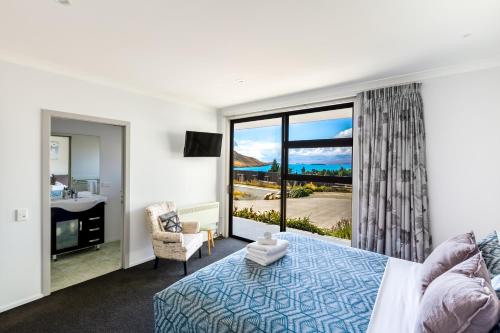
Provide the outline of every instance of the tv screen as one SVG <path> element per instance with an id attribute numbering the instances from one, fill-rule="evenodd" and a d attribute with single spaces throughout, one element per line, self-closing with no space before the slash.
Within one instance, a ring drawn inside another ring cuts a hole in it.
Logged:
<path id="1" fill-rule="evenodd" d="M 222 134 L 216 133 L 211 133 L 190 131 L 186 131 L 184 153 L 184 157 L 218 157 L 220 156 L 222 140 Z"/>

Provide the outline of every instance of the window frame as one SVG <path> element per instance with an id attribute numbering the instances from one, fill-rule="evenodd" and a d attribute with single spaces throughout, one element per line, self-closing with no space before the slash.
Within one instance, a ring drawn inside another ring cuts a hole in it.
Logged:
<path id="1" fill-rule="evenodd" d="M 240 123 L 277 118 L 281 118 L 281 158 L 280 179 L 281 193 L 280 206 L 280 232 L 286 231 L 286 209 L 287 181 L 297 181 L 348 184 L 352 184 L 352 176 L 348 177 L 292 174 L 288 173 L 288 161 L 289 149 L 298 148 L 319 148 L 342 147 L 350 147 L 354 155 L 353 138 L 340 138 L 309 140 L 289 140 L 289 120 L 290 116 L 351 108 L 352 110 L 352 123 L 354 127 L 354 102 L 348 102 L 324 106 L 270 114 L 234 119 L 230 120 L 230 124 L 229 185 L 229 237 L 248 241 L 252 241 L 233 234 L 233 198 L 234 184 L 233 180 L 234 172 L 233 166 L 234 152 L 234 125 Z M 353 163 L 351 154 L 351 167 Z"/>

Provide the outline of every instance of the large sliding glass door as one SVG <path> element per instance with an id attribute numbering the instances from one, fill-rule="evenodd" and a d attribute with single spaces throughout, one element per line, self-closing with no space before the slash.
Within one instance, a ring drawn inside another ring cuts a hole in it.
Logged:
<path id="1" fill-rule="evenodd" d="M 291 231 L 331 239 L 343 238 L 350 241 L 352 230 L 352 121 L 353 103 L 297 111 L 269 116 L 235 120 L 231 122 L 231 208 L 230 235 L 250 240 L 254 240 L 265 232 Z"/>
<path id="2" fill-rule="evenodd" d="M 282 130 L 282 117 L 266 118 L 264 119 L 247 120 L 232 123 L 232 151 L 231 155 L 232 181 L 232 235 L 245 239 L 254 240 L 267 231 L 274 233 L 280 231 L 281 211 L 280 205 L 281 189 Z"/>

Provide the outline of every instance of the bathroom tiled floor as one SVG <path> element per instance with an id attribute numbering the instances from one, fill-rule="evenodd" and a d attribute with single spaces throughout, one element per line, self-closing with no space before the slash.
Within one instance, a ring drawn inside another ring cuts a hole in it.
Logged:
<path id="1" fill-rule="evenodd" d="M 53 292 L 84 281 L 112 272 L 121 268 L 121 251 L 120 240 L 108 243 L 102 244 L 99 250 L 92 248 L 87 249 L 63 255 L 58 256 L 57 261 L 51 261 L 51 291 Z"/>

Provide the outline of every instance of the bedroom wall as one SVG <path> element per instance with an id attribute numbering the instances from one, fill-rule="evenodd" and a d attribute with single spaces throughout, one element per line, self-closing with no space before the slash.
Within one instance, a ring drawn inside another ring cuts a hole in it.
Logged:
<path id="1" fill-rule="evenodd" d="M 423 97 L 427 139 L 427 150 L 431 227 L 435 246 L 458 233 L 474 230 L 479 239 L 492 230 L 500 228 L 500 148 L 500 73 L 499 60 L 490 63 L 478 63 L 426 72 L 413 74 L 401 77 L 369 82 L 360 82 L 342 86 L 322 88 L 234 106 L 219 110 L 220 117 L 239 117 L 253 113 L 270 113 L 265 110 L 278 110 L 282 111 L 304 108 L 305 103 L 317 106 L 326 105 L 343 98 L 353 98 L 359 91 L 416 81 L 423 83 L 422 93 Z M 219 128 L 224 128 L 224 121 L 220 120 Z M 221 186 L 221 197 L 225 187 Z M 219 179 L 224 180 L 222 173 Z"/>
<path id="2" fill-rule="evenodd" d="M 427 149 L 430 207 L 434 244 L 438 244 L 457 233 L 474 230 L 479 239 L 491 231 L 500 229 L 500 72 L 500 68 L 493 68 L 479 71 L 426 80 L 423 85 L 423 94 L 427 140 Z"/>
<path id="3" fill-rule="evenodd" d="M 41 108 L 127 121 L 131 122 L 130 150 L 130 264 L 134 265 L 152 258 L 151 242 L 145 224 L 144 210 L 147 205 L 162 200 L 175 200 L 179 206 L 217 200 L 216 183 L 217 158 L 183 158 L 184 130 L 217 131 L 217 116 L 214 110 L 193 105 L 170 102 L 100 85 L 0 61 L 0 155 L 4 163 L 0 163 L 1 186 L 0 191 L 0 312 L 37 298 L 41 295 Z M 14 212 L 15 208 L 29 208 L 29 220 L 25 222 L 14 222 Z"/>

